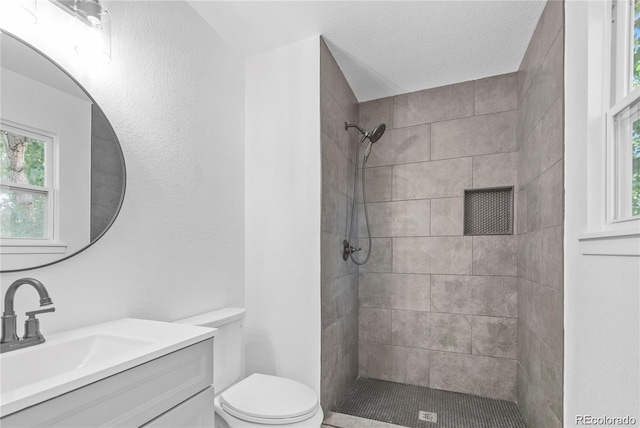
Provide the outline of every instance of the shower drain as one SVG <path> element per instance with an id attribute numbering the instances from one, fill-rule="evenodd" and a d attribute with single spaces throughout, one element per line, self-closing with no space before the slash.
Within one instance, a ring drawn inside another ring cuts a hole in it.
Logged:
<path id="1" fill-rule="evenodd" d="M 433 412 L 421 411 L 419 411 L 418 419 L 422 421 L 437 423 L 437 413 Z"/>

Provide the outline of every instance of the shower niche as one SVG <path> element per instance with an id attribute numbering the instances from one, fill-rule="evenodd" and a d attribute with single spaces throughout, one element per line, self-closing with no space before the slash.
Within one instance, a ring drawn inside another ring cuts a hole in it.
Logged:
<path id="1" fill-rule="evenodd" d="M 501 187 L 499 188 L 493 188 L 465 190 L 464 197 L 464 235 L 470 236 L 479 235 L 509 235 L 513 234 L 513 214 L 514 210 L 513 195 L 513 187 Z"/>

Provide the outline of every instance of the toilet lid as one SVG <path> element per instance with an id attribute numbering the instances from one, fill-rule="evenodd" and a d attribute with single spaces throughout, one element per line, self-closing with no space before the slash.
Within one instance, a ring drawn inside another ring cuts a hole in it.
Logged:
<path id="1" fill-rule="evenodd" d="M 292 423 L 312 417 L 318 410 L 318 398 L 314 391 L 305 385 L 290 379 L 260 374 L 253 374 L 223 392 L 220 396 L 220 402 L 223 409 L 238 418 L 254 422 L 279 423 L 284 419 Z"/>

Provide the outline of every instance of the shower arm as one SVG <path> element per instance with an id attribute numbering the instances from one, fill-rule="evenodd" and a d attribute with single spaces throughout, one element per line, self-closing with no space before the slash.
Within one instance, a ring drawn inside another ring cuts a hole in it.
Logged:
<path id="1" fill-rule="evenodd" d="M 345 121 L 345 130 L 347 130 L 352 127 L 357 129 L 363 134 L 363 138 L 361 142 L 369 136 L 369 133 L 362 128 L 357 125 L 353 124 L 349 124 L 349 123 Z"/>

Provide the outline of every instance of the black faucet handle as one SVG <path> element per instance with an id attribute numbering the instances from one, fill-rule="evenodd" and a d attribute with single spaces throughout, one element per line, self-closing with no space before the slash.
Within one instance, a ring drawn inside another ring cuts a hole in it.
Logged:
<path id="1" fill-rule="evenodd" d="M 30 319 L 35 319 L 35 315 L 41 314 L 44 313 L 53 312 L 55 311 L 55 307 L 51 307 L 46 309 L 30 311 L 26 312 L 26 314 L 29 318 Z"/>
<path id="2" fill-rule="evenodd" d="M 26 312 L 26 314 L 29 318 L 25 322 L 25 331 L 23 339 L 37 339 L 39 343 L 45 342 L 45 340 L 40 331 L 39 320 L 35 316 L 39 314 L 50 312 L 55 312 L 55 307 L 45 309 Z"/>

